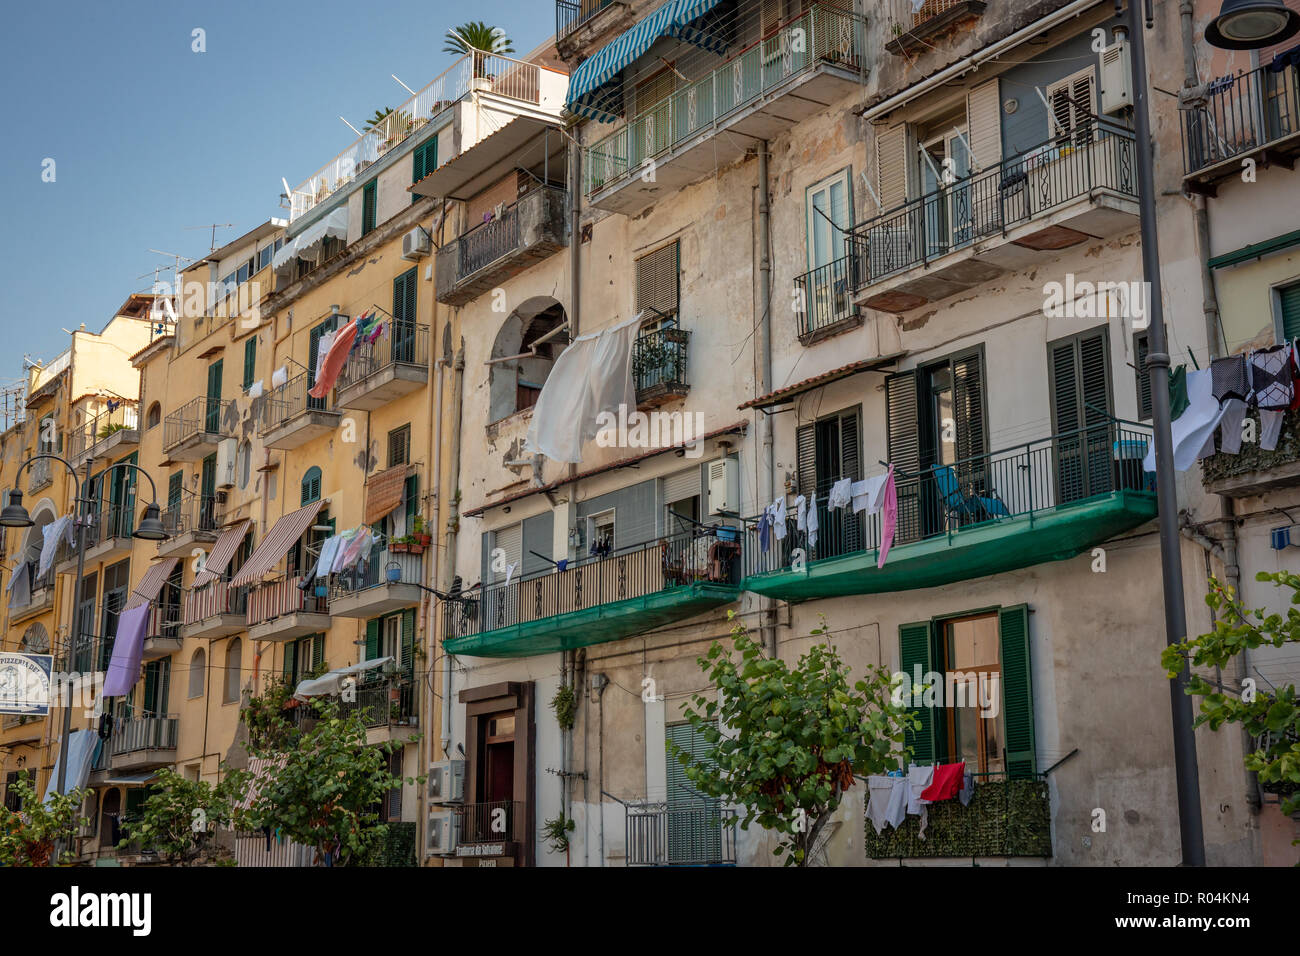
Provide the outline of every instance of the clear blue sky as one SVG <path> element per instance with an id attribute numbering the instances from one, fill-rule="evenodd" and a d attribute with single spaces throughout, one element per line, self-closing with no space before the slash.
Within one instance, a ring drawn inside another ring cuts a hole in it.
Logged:
<path id="1" fill-rule="evenodd" d="M 5 309 L 0 317 L 0 381 L 19 377 L 23 353 L 48 361 L 70 344 L 62 328 L 100 330 L 129 293 L 151 287 L 154 267 L 167 261 L 149 248 L 196 257 L 208 252 L 211 236 L 210 223 L 234 223 L 216 232 L 219 246 L 273 216 L 288 217 L 278 205 L 282 177 L 296 185 L 355 139 L 339 115 L 359 128 L 376 108 L 396 106 L 408 96 L 389 73 L 418 91 L 452 61 L 441 52 L 447 27 L 475 18 L 505 28 L 520 55 L 554 33 L 554 3 L 477 0 L 473 3 L 247 0 L 6 4 L 4 29 L 0 33 L 0 83 L 9 130 L 0 149 L 0 201 L 3 205 L 0 257 Z M 206 30 L 206 53 L 191 52 L 194 28 Z M 41 181 L 44 159 L 55 159 L 56 182 Z"/>

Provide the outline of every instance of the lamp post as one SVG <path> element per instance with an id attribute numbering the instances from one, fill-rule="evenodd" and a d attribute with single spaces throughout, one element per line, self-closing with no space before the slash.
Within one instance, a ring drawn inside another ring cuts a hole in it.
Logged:
<path id="1" fill-rule="evenodd" d="M 67 468 L 74 482 L 77 517 L 77 566 L 72 628 L 70 635 L 70 652 L 75 650 L 81 639 L 81 607 L 84 585 L 85 530 L 89 521 L 91 500 L 82 494 L 84 486 L 74 467 L 61 456 L 50 454 L 38 454 L 24 461 L 15 474 L 15 483 L 25 468 L 37 460 L 48 459 L 57 461 Z M 161 541 L 168 537 L 159 517 L 156 484 L 147 472 L 135 465 L 121 461 L 109 467 L 101 475 L 118 468 L 126 468 L 141 472 L 149 480 L 153 493 L 153 499 L 147 507 L 139 525 L 132 533 L 132 537 L 147 540 Z M 57 783 L 57 792 L 65 795 L 71 731 L 71 696 L 62 706 L 61 745 Z M 0 514 L 0 527 L 11 528 L 32 527 L 35 523 L 22 503 L 22 493 L 15 489 Z M 92 460 L 87 458 L 84 478 L 89 479 Z"/>

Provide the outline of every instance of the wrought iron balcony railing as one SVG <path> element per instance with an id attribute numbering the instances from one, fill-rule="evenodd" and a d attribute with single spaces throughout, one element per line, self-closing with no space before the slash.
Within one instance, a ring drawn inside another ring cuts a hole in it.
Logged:
<path id="1" fill-rule="evenodd" d="M 799 339 L 805 343 L 816 339 L 819 334 L 848 320 L 857 313 L 852 299 L 859 282 L 854 267 L 857 261 L 855 256 L 848 255 L 810 271 L 796 278 L 796 285 L 800 293 L 800 309 L 797 313 Z"/>
<path id="2" fill-rule="evenodd" d="M 200 397 L 192 400 L 167 415 L 164 421 L 164 449 L 170 449 L 198 435 L 210 435 L 216 437 L 228 437 L 228 430 L 223 423 L 227 410 L 233 403 L 229 400 Z"/>
<path id="3" fill-rule="evenodd" d="M 221 524 L 220 499 L 215 495 L 195 495 L 185 494 L 179 502 L 170 504 L 161 511 L 160 518 L 169 536 L 173 537 L 192 532 L 202 532 L 215 533 L 220 530 Z"/>
<path id="4" fill-rule="evenodd" d="M 526 837 L 526 822 L 527 804 L 522 801 L 492 801 L 466 804 L 456 808 L 458 823 L 458 844 L 523 843 Z"/>
<path id="5" fill-rule="evenodd" d="M 330 586 L 330 601 L 391 583 L 421 583 L 423 570 L 423 555 L 404 552 L 390 551 L 382 540 L 352 566 L 333 576 Z"/>
<path id="6" fill-rule="evenodd" d="M 429 351 L 429 326 L 406 321 L 395 322 L 385 319 L 384 332 L 373 341 L 363 343 L 349 354 L 337 381 L 337 389 L 343 390 L 394 364 L 414 365 L 427 368 Z"/>
<path id="7" fill-rule="evenodd" d="M 674 326 L 642 332 L 634 342 L 632 364 L 636 391 L 639 403 L 659 395 L 681 395 L 689 389 L 688 370 L 688 351 L 690 332 Z"/>
<path id="8" fill-rule="evenodd" d="M 414 725 L 416 686 L 413 680 L 382 676 L 356 684 L 354 691 L 354 699 L 339 702 L 341 714 L 357 713 L 367 727 L 400 726 Z"/>
<path id="9" fill-rule="evenodd" d="M 664 803 L 628 804 L 626 819 L 626 866 L 699 866 L 736 864 L 736 811 L 706 800 L 700 800 L 684 805 Z"/>
<path id="10" fill-rule="evenodd" d="M 264 435 L 301 414 L 311 411 L 323 411 L 328 409 L 328 399 L 309 396 L 308 373 L 304 372 L 291 379 L 283 385 L 273 390 L 266 396 L 261 409 L 260 431 Z"/>
<path id="11" fill-rule="evenodd" d="M 1268 65 L 1234 76 L 1227 76 L 1208 83 L 1204 101 L 1181 111 L 1185 172 L 1190 175 L 1221 162 L 1262 149 L 1300 132 L 1300 67 L 1281 64 L 1277 70 Z"/>
<path id="12" fill-rule="evenodd" d="M 112 739 L 112 754 L 120 755 L 143 750 L 158 749 L 175 749 L 178 737 L 178 719 L 173 716 L 145 716 L 119 719 L 114 725 Z"/>
<path id="13" fill-rule="evenodd" d="M 1131 198 L 1137 198 L 1133 131 L 1094 117 L 1074 131 L 933 190 L 855 226 L 848 237 L 850 262 L 843 267 L 858 289 L 1005 232 L 1009 227 L 1031 222 L 1068 203 L 1093 196 L 1100 189 Z M 833 293 L 828 306 L 834 309 Z"/>

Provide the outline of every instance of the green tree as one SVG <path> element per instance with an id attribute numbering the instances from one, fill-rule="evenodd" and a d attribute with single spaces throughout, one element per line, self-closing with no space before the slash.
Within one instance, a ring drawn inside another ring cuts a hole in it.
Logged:
<path id="1" fill-rule="evenodd" d="M 698 662 L 717 691 L 717 702 L 697 694 L 684 710 L 687 719 L 708 745 L 702 760 L 693 760 L 691 754 L 670 741 L 669 750 L 684 766 L 687 777 L 702 794 L 744 807 L 742 829 L 755 821 L 781 838 L 775 853 L 788 865 L 806 865 L 816 838 L 858 775 L 882 773 L 905 765 L 904 730 L 915 727 L 916 719 L 892 699 L 890 676 L 884 668 L 868 668 L 865 678 L 850 687 L 847 667 L 829 641 L 812 645 L 791 669 L 782 659 L 769 659 L 741 623 L 732 624 L 734 655 L 716 641 Z M 825 634 L 824 624 L 812 634 Z"/>
<path id="2" fill-rule="evenodd" d="M 124 837 L 119 846 L 138 841 L 143 848 L 159 853 L 166 862 L 176 865 L 188 865 L 202 861 L 217 861 L 221 856 L 210 839 L 217 828 L 231 828 L 237 825 L 236 799 L 248 788 L 249 772 L 224 768 L 223 777 L 215 786 L 205 781 L 191 781 L 167 768 L 160 769 L 157 781 L 142 806 L 139 819 L 123 825 Z"/>
<path id="3" fill-rule="evenodd" d="M 1207 724 L 1215 731 L 1226 723 L 1239 724 L 1260 744 L 1243 759 L 1247 769 L 1258 773 L 1261 785 L 1284 795 L 1281 811 L 1288 816 L 1300 810 L 1300 712 L 1294 683 L 1260 692 L 1253 689 L 1229 693 L 1192 671 L 1189 677 L 1188 693 L 1201 699 L 1195 726 Z M 1245 610 L 1233 590 L 1211 577 L 1206 602 L 1216 613 L 1216 625 L 1211 632 L 1166 648 L 1160 660 L 1173 680 L 1188 662 L 1194 667 L 1227 667 L 1240 652 L 1266 646 L 1278 648 L 1300 641 L 1300 575 L 1285 571 L 1257 574 L 1256 580 L 1291 590 L 1290 605 L 1286 615 L 1267 613 L 1262 609 Z"/>
<path id="4" fill-rule="evenodd" d="M 404 741 L 367 745 L 367 726 L 355 710 L 344 715 L 336 702 L 315 701 L 316 720 L 281 751 L 265 745 L 269 742 L 287 740 L 290 730 L 281 726 L 264 735 L 262 746 L 250 744 L 250 754 L 275 760 L 278 766 L 262 784 L 244 823 L 252 828 L 267 827 L 280 831 L 286 837 L 315 849 L 318 861 L 337 865 L 364 864 L 388 830 L 378 817 L 384 795 L 401 785 L 403 778 L 393 776 L 388 768 L 388 758 Z"/>
<path id="5" fill-rule="evenodd" d="M 376 129 L 381 126 L 386 118 L 393 112 L 393 108 L 389 108 L 379 109 L 375 110 L 374 114 L 367 122 L 363 129 L 365 133 Z"/>
<path id="6" fill-rule="evenodd" d="M 486 75 L 485 64 L 486 56 L 492 54 L 508 55 L 515 52 L 511 41 L 503 29 L 480 21 L 472 21 L 447 30 L 443 52 L 455 55 L 464 55 L 474 52 L 474 76 L 478 78 Z"/>
<path id="7" fill-rule="evenodd" d="M 47 867 L 57 862 L 66 864 L 73 856 L 71 849 L 77 830 L 83 822 L 80 809 L 89 791 L 82 789 L 73 789 L 67 794 L 52 794 L 48 802 L 42 801 L 32 788 L 30 774 L 23 770 L 15 783 L 10 785 L 10 792 L 16 795 L 23 809 L 17 812 L 0 806 L 0 866 Z M 54 859 L 56 845 L 61 841 L 64 849 L 58 861 Z"/>

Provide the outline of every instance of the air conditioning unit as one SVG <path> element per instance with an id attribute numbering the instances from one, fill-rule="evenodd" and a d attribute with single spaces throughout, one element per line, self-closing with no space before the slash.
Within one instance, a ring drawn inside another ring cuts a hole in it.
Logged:
<path id="1" fill-rule="evenodd" d="M 1104 48 L 1100 55 L 1100 83 L 1101 89 L 1100 104 L 1101 112 L 1105 114 L 1115 114 L 1133 105 L 1131 58 L 1130 46 L 1122 43 L 1114 43 Z"/>
<path id="2" fill-rule="evenodd" d="M 458 803 L 464 800 L 464 782 L 466 762 L 462 760 L 442 760 L 431 765 L 428 777 L 428 796 L 431 803 L 438 804 Z"/>
<path id="3" fill-rule="evenodd" d="M 431 246 L 429 234 L 420 226 L 416 226 L 403 236 L 401 258 L 413 261 L 426 257 L 430 254 Z"/>
<path id="4" fill-rule="evenodd" d="M 723 514 L 737 514 L 739 509 L 739 485 L 738 462 L 733 458 L 722 458 L 708 463 L 707 467 L 708 483 L 708 506 L 710 515 Z"/>
<path id="5" fill-rule="evenodd" d="M 216 488 L 230 488 L 235 486 L 238 440 L 234 438 L 222 439 L 218 444 L 216 460 Z"/>
<path id="6" fill-rule="evenodd" d="M 457 817 L 456 812 L 447 810 L 433 812 L 428 815 L 427 838 L 427 852 L 436 855 L 451 855 L 456 851 Z"/>

